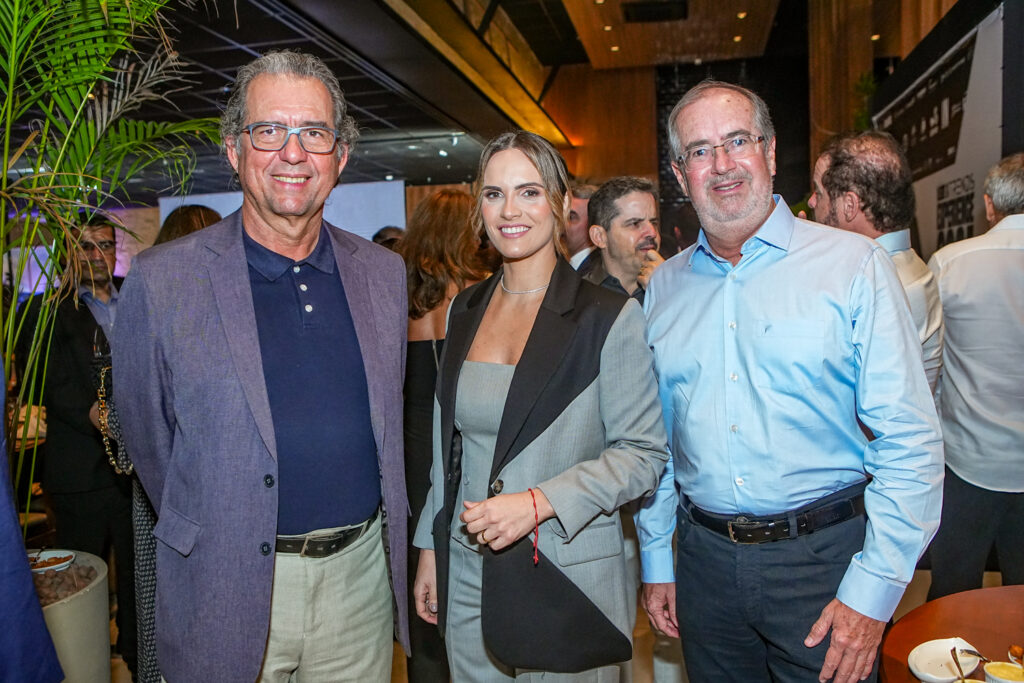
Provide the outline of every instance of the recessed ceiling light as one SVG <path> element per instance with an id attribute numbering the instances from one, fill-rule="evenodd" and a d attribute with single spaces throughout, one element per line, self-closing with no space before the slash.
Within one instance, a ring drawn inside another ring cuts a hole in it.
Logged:
<path id="1" fill-rule="evenodd" d="M 409 144 L 408 146 L 407 144 L 407 149 L 412 150 L 418 149 L 418 146 L 414 144 Z"/>
<path id="2" fill-rule="evenodd" d="M 747 12 L 746 11 L 742 11 L 737 13 L 737 18 L 742 20 L 742 19 L 746 18 L 747 14 Z"/>
<path id="3" fill-rule="evenodd" d="M 594 0 L 595 4 L 600 5 L 604 4 L 605 0 Z"/>
<path id="4" fill-rule="evenodd" d="M 742 41 L 742 37 L 741 35 L 737 35 L 733 37 L 733 41 L 737 43 Z"/>
<path id="5" fill-rule="evenodd" d="M 880 34 L 873 34 L 871 37 L 871 41 L 876 41 L 880 40 L 881 36 Z"/>
<path id="6" fill-rule="evenodd" d="M 394 179 L 394 178 L 393 174 L 388 174 L 386 175 L 385 176 L 385 180 L 390 181 Z"/>
<path id="7" fill-rule="evenodd" d="M 610 25 L 605 25 L 603 28 L 604 31 L 609 32 L 612 30 L 612 26 Z"/>
<path id="8" fill-rule="evenodd" d="M 440 149 L 438 152 L 439 156 L 443 157 L 447 157 L 448 156 L 448 152 L 444 149 Z"/>
<path id="9" fill-rule="evenodd" d="M 618 52 L 620 49 L 620 47 L 616 45 L 612 46 L 611 46 L 610 50 L 613 52 Z"/>

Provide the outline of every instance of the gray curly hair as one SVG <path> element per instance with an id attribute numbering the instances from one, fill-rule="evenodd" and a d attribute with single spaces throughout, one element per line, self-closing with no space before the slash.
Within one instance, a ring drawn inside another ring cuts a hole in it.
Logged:
<path id="1" fill-rule="evenodd" d="M 239 69 L 220 124 L 222 144 L 224 149 L 232 139 L 235 145 L 245 125 L 248 89 L 254 79 L 263 74 L 290 75 L 300 78 L 315 78 L 323 84 L 329 93 L 333 106 L 334 127 L 337 131 L 339 144 L 336 153 L 340 154 L 343 145 L 350 150 L 360 135 L 352 117 L 347 114 L 347 105 L 337 77 L 321 59 L 313 55 L 289 50 L 280 50 L 268 52 Z"/>

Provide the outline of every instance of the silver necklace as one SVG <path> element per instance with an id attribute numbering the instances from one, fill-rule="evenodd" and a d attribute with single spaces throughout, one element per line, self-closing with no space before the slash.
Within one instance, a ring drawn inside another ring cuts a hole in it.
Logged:
<path id="1" fill-rule="evenodd" d="M 501 275 L 500 284 L 503 291 L 508 294 L 519 295 L 526 294 L 530 294 L 542 291 L 549 286 L 550 282 L 536 288 L 518 291 L 508 289 L 504 283 L 504 275 Z"/>

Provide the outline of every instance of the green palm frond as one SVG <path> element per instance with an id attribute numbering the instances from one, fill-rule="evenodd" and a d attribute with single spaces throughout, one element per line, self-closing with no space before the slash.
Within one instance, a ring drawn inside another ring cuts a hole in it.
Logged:
<path id="1" fill-rule="evenodd" d="M 14 282 L 44 259 L 46 280 L 70 283 L 77 259 L 68 257 L 76 239 L 72 230 L 82 219 L 114 201 L 114 196 L 131 198 L 129 179 L 154 165 L 164 170 L 169 189 L 185 183 L 194 166 L 193 145 L 218 142 L 217 123 L 215 119 L 169 122 L 157 122 L 129 119 L 145 103 L 159 98 L 172 103 L 173 92 L 187 84 L 188 71 L 174 51 L 161 12 L 169 0 L 0 0 L 0 122 L 3 126 L 0 156 L 0 251 L 10 263 Z M 36 403 L 45 375 L 47 349 L 55 306 L 45 305 L 40 319 L 29 322 L 12 304 L 0 316 L 0 349 L 6 379 L 12 376 L 14 340 L 21 334 L 32 340 L 27 355 L 36 374 L 23 379 L 16 403 Z M 45 259 L 34 251 L 43 246 Z"/>

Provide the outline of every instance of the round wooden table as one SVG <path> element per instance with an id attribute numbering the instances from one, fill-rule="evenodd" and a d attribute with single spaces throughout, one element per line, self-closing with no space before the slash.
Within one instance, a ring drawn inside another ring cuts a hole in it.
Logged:
<path id="1" fill-rule="evenodd" d="M 910 651 L 921 643 L 938 638 L 961 637 L 970 643 L 980 652 L 993 660 L 1006 661 L 1009 645 L 1024 645 L 1024 586 L 1005 586 L 968 591 L 947 596 L 924 604 L 905 615 L 890 628 L 883 640 L 880 680 L 887 683 L 916 683 L 917 679 L 909 669 L 907 662 Z M 984 673 L 981 665 L 968 679 L 984 680 Z"/>

